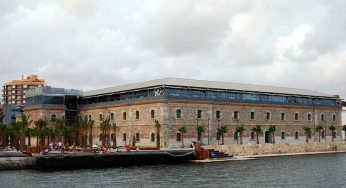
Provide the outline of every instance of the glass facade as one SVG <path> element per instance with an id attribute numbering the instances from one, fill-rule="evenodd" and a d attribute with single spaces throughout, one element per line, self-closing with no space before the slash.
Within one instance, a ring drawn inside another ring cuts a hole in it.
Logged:
<path id="1" fill-rule="evenodd" d="M 286 105 L 321 106 L 340 108 L 340 104 L 337 104 L 336 99 L 319 97 L 305 96 L 294 96 L 292 95 L 264 93 L 255 92 L 223 90 L 201 89 L 187 88 L 175 88 L 167 86 L 159 88 L 154 88 L 118 93 L 110 94 L 99 96 L 82 98 L 79 104 L 83 105 L 106 102 L 116 101 L 137 100 L 143 98 L 143 99 L 155 97 L 160 96 L 164 99 L 185 100 L 198 100 L 203 101 L 224 102 L 247 103 L 271 104 Z"/>
<path id="2" fill-rule="evenodd" d="M 26 98 L 26 106 L 36 105 L 45 104 L 59 104 L 64 105 L 65 103 L 64 96 L 54 96 L 38 95 L 39 96 L 35 96 Z"/>

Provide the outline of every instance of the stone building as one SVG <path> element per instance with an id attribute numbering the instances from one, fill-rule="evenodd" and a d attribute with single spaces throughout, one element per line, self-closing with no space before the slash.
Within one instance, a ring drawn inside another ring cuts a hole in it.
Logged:
<path id="1" fill-rule="evenodd" d="M 260 142 L 270 143 L 272 139 L 268 131 L 269 125 L 276 125 L 275 139 L 277 143 L 294 142 L 305 142 L 303 127 L 308 125 L 312 130 L 319 125 L 323 125 L 322 140 L 328 139 L 324 135 L 332 135 L 327 126 L 333 125 L 337 126 L 336 137 L 341 140 L 341 107 L 339 97 L 304 89 L 300 89 L 219 82 L 172 78 L 167 78 L 84 92 L 79 98 L 77 107 L 80 116 L 86 116 L 95 122 L 93 143 L 100 143 L 100 132 L 98 128 L 103 118 L 108 117 L 118 126 L 117 135 L 118 146 L 127 143 L 131 143 L 134 137 L 138 146 L 155 146 L 156 140 L 156 129 L 154 125 L 154 120 L 158 120 L 162 126 L 161 131 L 161 143 L 164 148 L 174 145 L 180 145 L 181 135 L 178 130 L 183 125 L 187 126 L 187 131 L 184 135 L 185 145 L 189 145 L 192 141 L 196 141 L 197 135 L 196 128 L 202 126 L 204 130 L 202 142 L 206 144 L 215 144 L 219 143 L 217 132 L 218 127 L 225 126 L 229 129 L 225 136 L 225 144 L 238 143 L 239 135 L 235 133 L 235 129 L 240 126 L 244 126 L 243 143 L 255 143 L 255 134 L 251 130 L 256 125 L 261 125 L 263 133 L 260 137 Z M 28 105 L 24 109 L 25 113 L 37 114 L 62 115 L 65 111 L 55 111 L 51 108 L 46 108 L 37 105 L 35 111 Z M 317 134 L 313 130 L 310 140 L 317 140 Z"/>

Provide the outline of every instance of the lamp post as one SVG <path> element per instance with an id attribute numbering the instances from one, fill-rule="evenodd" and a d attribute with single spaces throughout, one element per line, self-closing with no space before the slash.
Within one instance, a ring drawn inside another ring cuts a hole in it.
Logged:
<path id="1" fill-rule="evenodd" d="M 217 134 L 217 140 L 219 146 L 220 137 L 219 132 L 220 121 L 220 118 L 217 119 L 218 123 Z"/>
<path id="2" fill-rule="evenodd" d="M 209 146 L 210 135 L 209 137 L 209 132 L 210 128 L 209 130 L 210 123 L 209 125 L 210 121 L 210 118 L 208 116 L 208 144 Z"/>

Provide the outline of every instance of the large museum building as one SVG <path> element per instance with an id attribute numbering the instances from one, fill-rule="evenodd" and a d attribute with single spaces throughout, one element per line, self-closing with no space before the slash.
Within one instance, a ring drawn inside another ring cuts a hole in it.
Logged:
<path id="1" fill-rule="evenodd" d="M 118 126 L 117 134 L 118 145 L 129 143 L 135 138 L 137 146 L 156 146 L 156 129 L 153 120 L 158 120 L 161 125 L 161 146 L 166 147 L 179 145 L 182 138 L 181 133 L 177 130 L 182 126 L 186 126 L 187 130 L 183 136 L 186 144 L 197 140 L 197 127 L 203 126 L 204 130 L 202 142 L 206 144 L 215 144 L 220 143 L 217 131 L 219 127 L 225 126 L 229 129 L 225 136 L 225 144 L 237 143 L 240 135 L 235 132 L 237 127 L 244 126 L 245 130 L 242 135 L 244 144 L 256 142 L 255 134 L 251 129 L 258 124 L 262 127 L 264 133 L 260 135 L 260 143 L 270 143 L 272 139 L 268 131 L 269 126 L 276 125 L 275 137 L 276 143 L 306 142 L 303 127 L 310 127 L 313 131 L 316 126 L 320 125 L 324 127 L 322 131 L 322 141 L 329 141 L 332 135 L 328 128 L 331 124 L 336 126 L 337 130 L 335 135 L 336 139 L 341 139 L 341 101 L 339 96 L 325 94 L 310 90 L 290 88 L 221 82 L 173 78 L 166 78 L 149 81 L 83 92 L 79 90 L 71 90 L 47 87 L 36 88 L 26 93 L 26 105 L 23 112 L 30 115 L 35 122 L 38 118 L 48 119 L 59 116 L 65 116 L 71 123 L 76 116 L 86 116 L 95 122 L 93 138 L 93 143 L 100 143 L 100 132 L 98 128 L 103 118 L 108 117 Z M 316 140 L 317 135 L 314 130 L 309 140 Z"/>

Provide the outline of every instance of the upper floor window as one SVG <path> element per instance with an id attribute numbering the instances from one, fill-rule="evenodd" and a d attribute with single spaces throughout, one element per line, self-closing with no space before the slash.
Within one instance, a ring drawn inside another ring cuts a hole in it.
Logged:
<path id="1" fill-rule="evenodd" d="M 310 121 L 312 120 L 312 114 L 310 112 L 307 117 L 307 120 Z"/>
<path id="2" fill-rule="evenodd" d="M 271 114 L 272 113 L 268 112 L 266 114 L 266 119 L 269 120 L 271 119 Z"/>
<path id="3" fill-rule="evenodd" d="M 323 115 L 322 113 L 320 118 L 322 122 L 323 120 L 324 122 L 325 118 L 324 113 Z"/>
<path id="4" fill-rule="evenodd" d="M 251 111 L 253 112 L 250 112 L 250 119 L 253 120 L 255 119 L 255 112 Z"/>
<path id="5" fill-rule="evenodd" d="M 336 121 L 336 116 L 337 115 L 333 114 L 333 121 Z"/>
<path id="6" fill-rule="evenodd" d="M 126 112 L 123 112 L 123 120 L 126 120 L 127 116 L 126 117 Z"/>
<path id="7" fill-rule="evenodd" d="M 114 113 L 112 111 L 110 114 L 110 120 L 114 120 Z"/>
<path id="8" fill-rule="evenodd" d="M 220 119 L 220 111 L 216 111 L 216 119 Z"/>
<path id="9" fill-rule="evenodd" d="M 136 111 L 136 119 L 139 119 L 139 111 Z"/>
<path id="10" fill-rule="evenodd" d="M 239 118 L 239 112 L 238 111 L 234 111 L 233 116 L 234 119 L 238 120 Z"/>
<path id="11" fill-rule="evenodd" d="M 295 113 L 294 117 L 295 121 L 298 121 L 299 119 L 299 114 L 297 113 Z"/>
<path id="12" fill-rule="evenodd" d="M 282 112 L 281 115 L 281 120 L 285 120 L 285 113 Z"/>
<path id="13" fill-rule="evenodd" d="M 50 118 L 51 121 L 55 121 L 56 119 L 56 115 L 54 114 L 52 114 Z"/>
<path id="14" fill-rule="evenodd" d="M 153 110 L 151 110 L 151 118 L 154 119 L 155 117 L 155 111 Z"/>
<path id="15" fill-rule="evenodd" d="M 202 110 L 198 110 L 197 113 L 197 118 L 202 118 Z"/>
<path id="16" fill-rule="evenodd" d="M 103 119 L 103 114 L 101 112 L 99 115 L 99 121 L 102 121 Z"/>
<path id="17" fill-rule="evenodd" d="M 176 118 L 181 118 L 181 109 L 177 109 L 176 112 Z"/>

